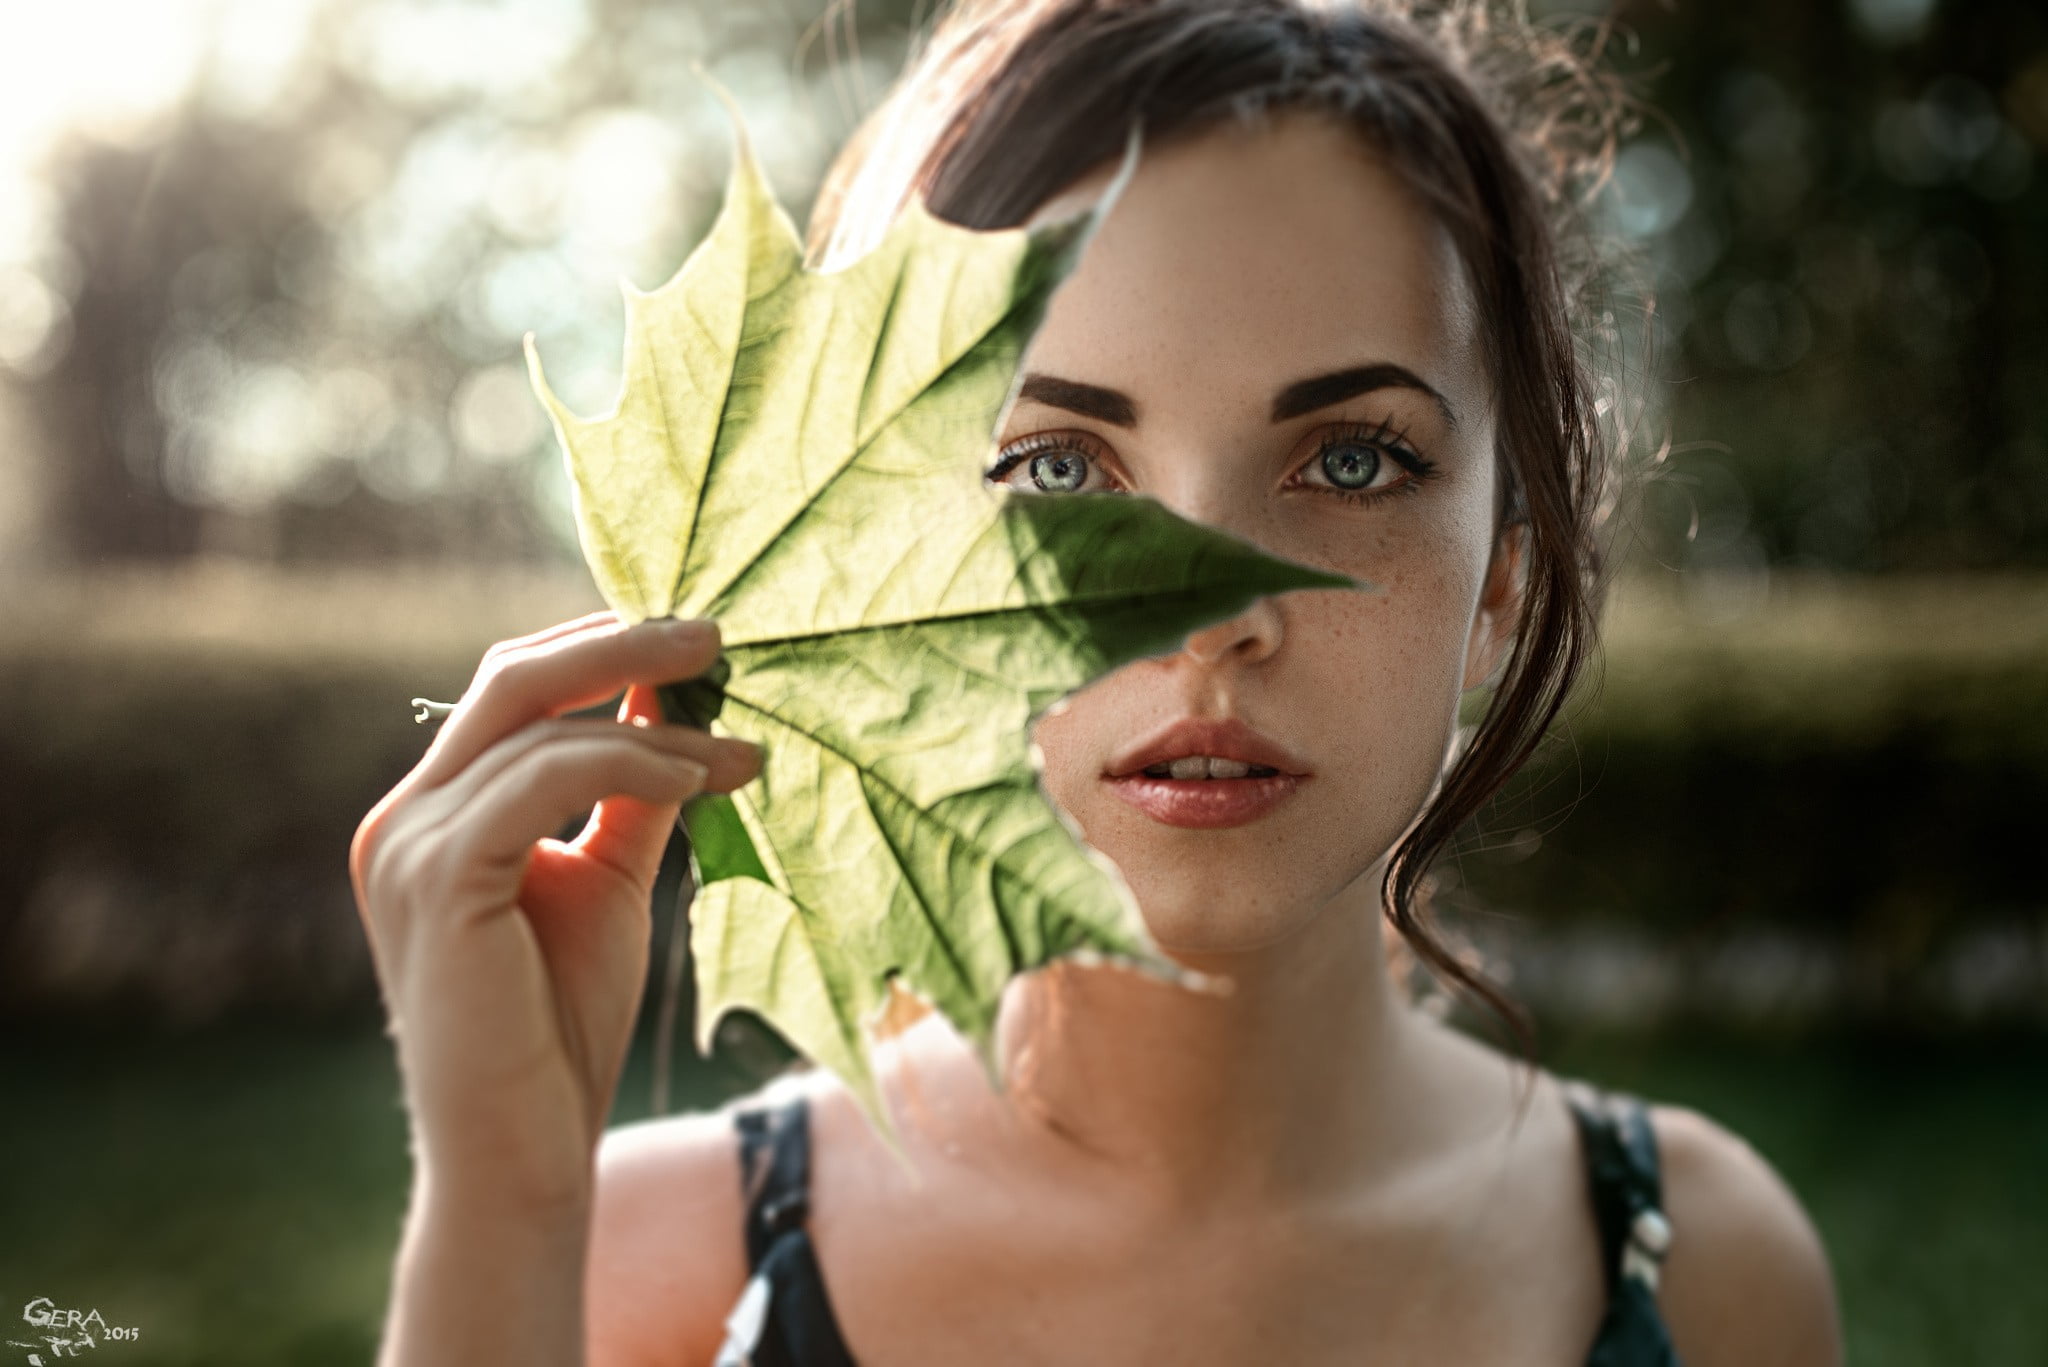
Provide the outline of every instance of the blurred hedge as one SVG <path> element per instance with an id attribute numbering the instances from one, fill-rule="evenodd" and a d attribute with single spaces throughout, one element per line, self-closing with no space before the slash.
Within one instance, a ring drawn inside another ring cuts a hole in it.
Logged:
<path id="1" fill-rule="evenodd" d="M 1568 924 L 1582 933 L 1657 943 L 1663 972 L 1729 995 L 1768 996 L 1767 978 L 1843 1009 L 1874 1017 L 2017 1014 L 2039 1023 L 2048 971 L 2048 899 L 2037 852 L 2048 807 L 2048 582 L 2030 578 L 1836 579 L 1777 576 L 1766 594 L 1748 601 L 1712 587 L 1632 582 L 1617 592 L 1608 615 L 1606 660 L 1538 759 L 1485 816 L 1446 875 L 1450 906 L 1521 913 L 1520 935 Z"/>
<path id="2" fill-rule="evenodd" d="M 584 581 L 522 569 L 491 577 L 434 570 L 281 575 L 223 564 L 185 570 L 128 572 L 15 584 L 0 607 L 0 933 L 0 1000 L 8 1004 L 133 1003 L 193 1020 L 256 1004 L 320 1010 L 370 998 L 375 990 L 346 878 L 346 851 L 357 820 L 417 759 L 429 735 L 412 720 L 411 696 L 457 697 L 487 644 L 602 606 Z"/>
<path id="3" fill-rule="evenodd" d="M 1776 578 L 1763 597 L 1744 599 L 1705 585 L 1624 584 L 1611 602 L 1607 660 L 1542 756 L 1445 866 L 1446 904 L 1530 931 L 1606 929 L 1694 948 L 1759 930 L 1843 945 L 1867 980 L 1858 991 L 1880 1008 L 1950 945 L 2018 928 L 2020 945 L 2045 945 L 2035 833 L 2048 796 L 2048 580 L 1806 580 Z M 136 1005 L 194 1019 L 257 1003 L 318 1011 L 369 1001 L 374 990 L 345 879 L 346 846 L 358 818 L 415 761 L 427 735 L 411 721 L 408 697 L 458 695 L 485 644 L 597 606 L 579 575 L 455 575 L 440 569 L 279 575 L 215 566 L 14 583 L 0 609 L 0 1003 L 21 1011 L 65 1004 Z"/>

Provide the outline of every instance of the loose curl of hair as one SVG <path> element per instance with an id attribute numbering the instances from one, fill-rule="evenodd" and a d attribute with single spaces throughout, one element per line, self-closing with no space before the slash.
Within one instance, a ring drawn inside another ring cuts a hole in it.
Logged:
<path id="1" fill-rule="evenodd" d="M 913 49 L 906 71 L 832 164 L 813 210 L 807 246 L 813 265 L 829 270 L 866 252 L 913 193 L 937 216 L 979 230 L 1016 227 L 1056 193 L 1120 155 L 1134 122 L 1150 147 L 1282 111 L 1315 110 L 1341 118 L 1402 175 L 1451 233 L 1487 320 L 1485 359 L 1498 401 L 1499 529 L 1526 528 L 1522 618 L 1480 721 L 1460 734 L 1433 795 L 1388 858 L 1381 903 L 1403 943 L 1441 979 L 1494 1011 L 1532 1054 L 1534 1033 L 1524 1012 L 1478 965 L 1442 940 L 1427 907 L 1424 880 L 1441 850 L 1534 752 L 1594 650 L 1604 565 L 1599 533 L 1612 504 L 1613 473 L 1638 414 L 1620 386 L 1611 290 L 1623 276 L 1619 247 L 1599 231 L 1590 208 L 1621 142 L 1642 116 L 1625 80 L 1602 66 L 1610 30 L 1593 21 L 1538 26 L 1519 3 L 1496 0 L 958 0 Z"/>

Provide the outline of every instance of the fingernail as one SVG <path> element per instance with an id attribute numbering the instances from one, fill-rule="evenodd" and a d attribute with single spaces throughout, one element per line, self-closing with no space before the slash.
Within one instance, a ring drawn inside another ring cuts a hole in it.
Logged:
<path id="1" fill-rule="evenodd" d="M 714 619 L 679 619 L 669 618 L 661 623 L 662 628 L 676 639 L 694 643 L 717 635 L 718 627 Z"/>

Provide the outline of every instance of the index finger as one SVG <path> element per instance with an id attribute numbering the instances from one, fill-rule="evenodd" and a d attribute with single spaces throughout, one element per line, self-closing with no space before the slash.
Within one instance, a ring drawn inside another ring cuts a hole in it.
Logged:
<path id="1" fill-rule="evenodd" d="M 519 643 L 487 656 L 470 688 L 458 702 L 415 772 L 417 782 L 428 787 L 449 780 L 489 747 L 530 723 L 602 702 L 634 684 L 661 684 L 700 675 L 718 659 L 720 638 L 716 622 L 708 619 L 657 619 L 630 625 L 600 619 L 581 629 Z"/>

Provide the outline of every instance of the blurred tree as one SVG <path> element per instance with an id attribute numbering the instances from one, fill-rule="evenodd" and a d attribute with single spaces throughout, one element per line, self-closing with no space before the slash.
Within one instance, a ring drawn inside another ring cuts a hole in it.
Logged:
<path id="1" fill-rule="evenodd" d="M 721 184 L 731 134 L 688 66 L 697 57 L 738 95 L 780 195 L 801 215 L 828 156 L 893 75 L 924 0 L 800 0 L 743 6 L 649 0 L 295 0 L 265 9 L 264 44 L 224 28 L 177 115 L 139 143 L 72 142 L 51 157 L 47 181 L 60 203 L 51 272 L 70 294 L 70 346 L 26 382 L 59 558 L 182 554 L 204 547 L 277 560 L 440 555 L 491 559 L 568 556 L 565 480 L 518 360 L 519 335 L 533 329 L 568 400 L 588 412 L 609 402 L 623 324 L 614 279 L 659 284 L 703 229 Z M 1646 493 L 1645 543 L 1651 555 L 1684 570 L 1759 570 L 1774 565 L 1864 571 L 2048 565 L 2048 173 L 2048 14 L 2038 4 L 1879 0 L 1788 6 L 1768 0 L 1624 0 L 1616 16 L 1664 116 L 1622 153 L 1605 211 L 1654 263 L 1675 452 Z M 1538 0 L 1538 10 L 1600 13 L 1598 0 Z"/>
<path id="2" fill-rule="evenodd" d="M 572 553 L 559 455 L 526 382 L 518 339 L 534 330 L 566 397 L 588 411 L 609 402 L 621 341 L 620 279 L 648 289 L 665 279 L 706 224 L 724 177 L 731 125 L 688 65 L 698 58 L 736 95 L 784 202 L 803 207 L 826 159 L 899 56 L 904 23 L 839 52 L 831 18 L 779 9 L 616 0 L 505 4 L 419 0 L 303 0 L 296 42 L 274 43 L 261 70 L 237 70 L 224 33 L 181 106 L 148 137 L 114 144 L 79 136 L 52 150 L 44 178 L 58 205 L 49 275 L 68 281 L 70 337 L 59 358 L 26 381 L 47 510 L 46 558 L 78 561 L 225 551 L 272 561 L 438 555 L 475 560 L 550 558 Z"/>
<path id="3" fill-rule="evenodd" d="M 1641 36 L 1643 59 L 1663 67 L 1652 94 L 1670 124 L 1624 155 L 1616 199 L 1622 225 L 1653 239 L 1667 312 L 1663 336 L 1674 386 L 1670 431 L 1683 449 L 1651 498 L 1652 543 L 1667 561 L 1702 570 L 1779 564 L 1844 570 L 1973 569 L 2048 563 L 2048 230 L 2048 12 L 2036 4 L 1877 0 L 1794 6 L 1746 0 L 1711 5 L 1638 0 L 1622 16 Z"/>
<path id="4" fill-rule="evenodd" d="M 44 492 L 51 533 L 77 556 L 89 558 L 111 551 L 144 555 L 182 554 L 193 548 L 199 512 L 169 496 L 159 475 L 165 431 L 147 385 L 154 345 L 166 330 L 169 302 L 162 286 L 161 256 L 175 263 L 210 244 L 211 227 L 197 214 L 167 213 L 155 220 L 169 229 L 151 241 L 129 231 L 143 197 L 186 198 L 201 188 L 188 177 L 157 175 L 157 160 L 111 149 L 75 162 L 63 191 L 65 238 L 80 270 L 69 348 L 39 389 L 38 413 L 46 450 L 58 454 Z"/>

